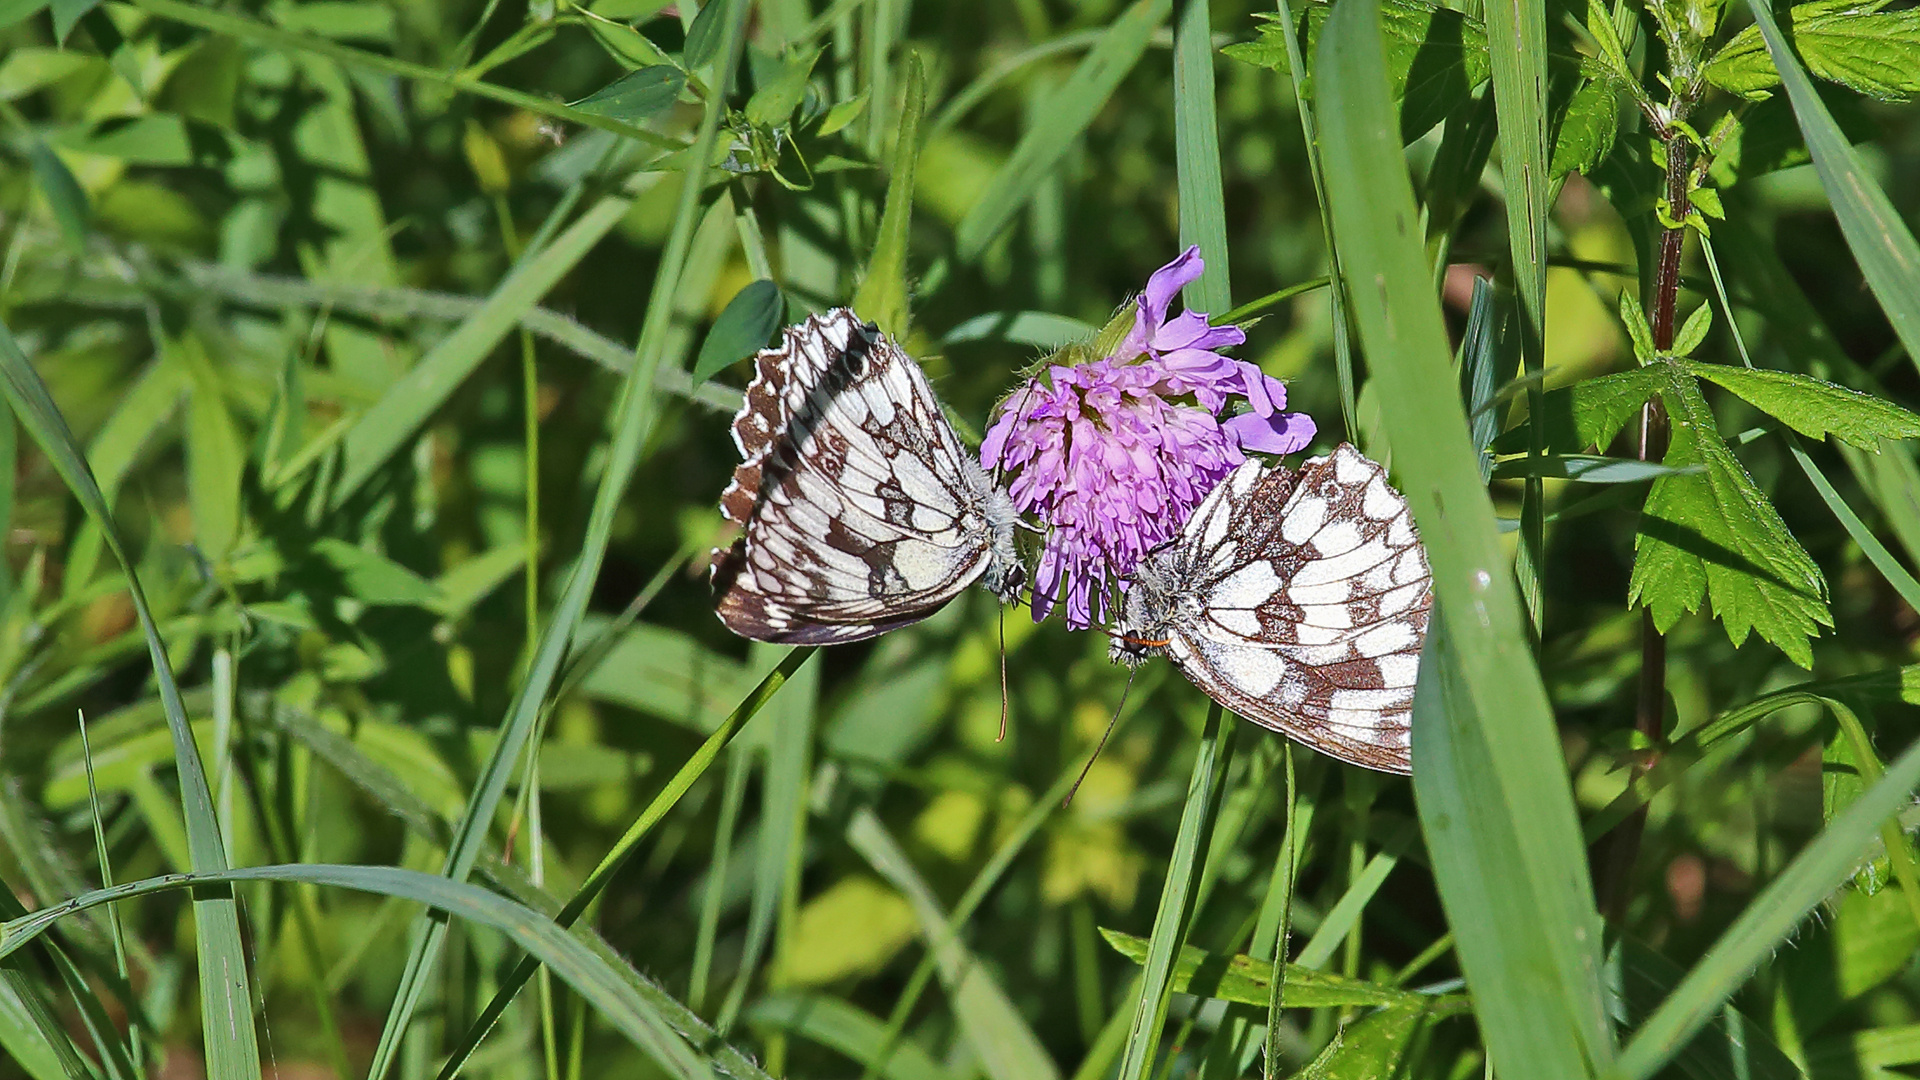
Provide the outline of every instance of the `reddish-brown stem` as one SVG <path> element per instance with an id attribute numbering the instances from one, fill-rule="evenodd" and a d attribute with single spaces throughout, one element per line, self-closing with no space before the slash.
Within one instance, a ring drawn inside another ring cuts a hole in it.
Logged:
<path id="1" fill-rule="evenodd" d="M 1636 691 L 1634 728 L 1646 743 L 1657 746 L 1664 733 L 1666 641 L 1654 623 L 1651 610 L 1642 609 L 1641 662 Z M 1616 829 L 1608 846 L 1602 878 L 1603 915 L 1617 927 L 1624 921 L 1634 867 L 1644 831 L 1647 810 L 1644 805 Z M 1685 231 L 1684 224 L 1662 231 L 1653 285 L 1651 329 L 1656 353 L 1672 349 Z M 1675 222 L 1683 221 L 1689 208 L 1687 193 L 1692 148 L 1685 135 L 1673 132 L 1666 137 L 1666 195 L 1670 215 Z M 1667 414 L 1658 396 L 1643 404 L 1635 456 L 1642 461 L 1662 460 L 1667 449 L 1669 430 Z M 1654 761 L 1649 754 L 1634 763 L 1630 783 L 1637 783 Z"/>

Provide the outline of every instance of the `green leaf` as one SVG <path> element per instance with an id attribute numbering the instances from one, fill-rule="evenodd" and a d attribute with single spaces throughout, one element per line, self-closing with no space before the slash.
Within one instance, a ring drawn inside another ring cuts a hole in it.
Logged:
<path id="1" fill-rule="evenodd" d="M 824 137 L 842 130 L 863 114 L 868 104 L 870 89 L 864 88 L 852 98 L 834 104 L 826 113 L 815 134 Z"/>
<path id="2" fill-rule="evenodd" d="M 1675 1056 L 1669 1073 L 1692 1080 L 1806 1080 L 1806 1075 L 1768 1035 L 1766 1028 L 1732 1007 L 1721 1010 L 1703 1032 Z M 1640 1024 L 1683 979 L 1685 972 L 1661 954 L 1630 937 L 1617 941 L 1608 960 L 1619 967 L 1620 1003 L 1625 1009 L 1624 1022 L 1630 1026 Z"/>
<path id="3" fill-rule="evenodd" d="M 70 247 L 77 251 L 84 249 L 92 210 L 86 194 L 65 164 L 51 148 L 36 138 L 29 143 L 28 151 L 33 173 L 43 195 L 46 199 L 62 234 Z"/>
<path id="4" fill-rule="evenodd" d="M 1606 448 L 1629 422 L 1639 415 L 1642 404 L 1664 386 L 1661 377 L 1642 368 L 1588 380 L 1546 393 L 1543 404 L 1545 449 L 1559 454 L 1575 454 L 1590 447 Z M 1524 453 L 1529 446 L 1526 424 L 1503 433 L 1493 442 L 1493 451 L 1502 454 Z"/>
<path id="5" fill-rule="evenodd" d="M 1175 168 L 1181 249 L 1197 245 L 1204 260 L 1204 273 L 1184 288 L 1183 299 L 1190 310 L 1219 313 L 1232 307 L 1227 234 L 1216 105 L 1213 50 L 1207 3 L 1190 1 L 1182 10 L 1175 28 L 1173 81 L 1175 137 Z"/>
<path id="6" fill-rule="evenodd" d="M 1605 1075 L 1614 1054 L 1602 993 L 1601 930 L 1558 732 L 1529 644 L 1529 630 L 1458 394 L 1448 341 L 1391 108 L 1375 7 L 1371 0 L 1346 0 L 1334 7 L 1317 53 L 1321 142 L 1339 257 L 1353 288 L 1352 300 L 1398 474 L 1432 565 L 1435 609 L 1414 706 L 1413 789 L 1444 906 L 1494 1071 L 1508 1077 Z"/>
<path id="7" fill-rule="evenodd" d="M 198 335 L 190 333 L 172 345 L 193 381 L 187 416 L 187 482 L 197 544 L 210 560 L 221 561 L 231 552 L 241 530 L 241 484 L 246 458 L 242 441 L 224 397 L 223 384 Z"/>
<path id="8" fill-rule="evenodd" d="M 855 1062 L 871 1061 L 879 1057 L 885 1042 L 885 1025 L 873 1015 L 841 999 L 824 994 L 783 993 L 760 999 L 744 1013 L 745 1022 L 755 1027 L 792 1033 L 836 1050 Z M 953 1073 L 932 1059 L 917 1043 L 901 1039 L 893 1043 L 878 1074 L 890 1080 L 955 1080 Z"/>
<path id="9" fill-rule="evenodd" d="M 821 49 L 803 51 L 787 60 L 780 74 L 773 80 L 756 91 L 744 108 L 749 122 L 768 127 L 784 125 L 803 101 L 814 66 L 821 54 Z"/>
<path id="10" fill-rule="evenodd" d="M 1267 1008 L 1274 963 L 1244 955 L 1227 955 L 1185 945 L 1172 969 L 1172 988 L 1174 992 Z M 1285 1008 L 1400 1006 L 1428 1002 L 1436 999 L 1296 964 L 1288 963 L 1282 990 Z M 1144 964 L 1148 952 L 1149 940 L 1102 927 L 1098 932 L 1115 950 L 1137 965 Z"/>
<path id="11" fill-rule="evenodd" d="M 1690 314 L 1676 336 L 1670 352 L 1676 357 L 1686 357 L 1691 355 L 1704 341 L 1711 328 L 1713 320 L 1711 303 L 1702 303 Z"/>
<path id="12" fill-rule="evenodd" d="M 1368 1013 L 1337 1031 L 1333 1039 L 1298 1076 L 1315 1080 L 1375 1080 L 1403 1075 L 1401 1063 L 1418 1030 L 1432 1019 L 1431 1011 L 1413 1004 Z"/>
<path id="13" fill-rule="evenodd" d="M 630 72 L 585 98 L 572 103 L 572 107 L 585 112 L 637 124 L 672 106 L 686 86 L 687 78 L 683 71 L 671 65 L 659 64 Z"/>
<path id="14" fill-rule="evenodd" d="M 1681 471 L 1662 463 L 1602 456 L 1571 454 L 1549 454 L 1538 457 L 1517 457 L 1497 463 L 1492 470 L 1492 477 L 1498 479 L 1514 479 L 1533 476 L 1603 484 L 1631 483 Z M 1685 471 L 1699 472 L 1697 467 Z"/>
<path id="15" fill-rule="evenodd" d="M 1061 163 L 1125 77 L 1143 55 L 1151 35 L 1167 17 L 1173 0 L 1136 0 L 1108 28 L 1071 75 L 1037 110 L 1048 122 L 1028 128 L 1013 153 L 956 228 L 956 254 L 962 262 L 973 263 L 1028 202 L 1041 181 Z"/>
<path id="16" fill-rule="evenodd" d="M 1548 174 L 1550 180 L 1557 180 L 1571 173 L 1590 175 L 1606 158 L 1612 150 L 1619 127 L 1619 113 L 1616 88 L 1608 80 L 1587 79 L 1573 94 L 1557 119 Z"/>
<path id="17" fill-rule="evenodd" d="M 1599 0 L 1588 0 L 1585 27 L 1598 46 L 1601 58 L 1606 61 L 1611 75 L 1622 80 L 1635 79 L 1608 7 Z"/>
<path id="18" fill-rule="evenodd" d="M 1655 351 L 1651 329 L 1638 299 L 1631 288 L 1621 290 L 1618 303 L 1620 318 L 1628 333 L 1638 362 L 1644 365 L 1653 362 Z"/>
<path id="19" fill-rule="evenodd" d="M 370 606 L 407 606 L 434 609 L 445 599 L 438 587 L 407 568 L 382 555 L 337 538 L 325 537 L 314 542 L 312 549 L 314 554 L 340 576 L 348 595 Z"/>
<path id="20" fill-rule="evenodd" d="M 717 53 L 723 39 L 722 31 L 727 20 L 722 17 L 730 4 L 739 3 L 743 0 L 707 0 L 699 9 L 686 33 L 683 54 L 683 66 L 690 71 L 697 71 L 710 63 Z"/>
<path id="21" fill-rule="evenodd" d="M 786 300 L 778 286 L 771 280 L 762 279 L 750 283 L 733 297 L 715 321 L 702 345 L 691 373 L 691 379 L 696 386 L 705 382 L 718 372 L 766 347 L 770 338 L 782 325 L 786 312 Z"/>
<path id="22" fill-rule="evenodd" d="M 914 177 L 919 155 L 918 127 L 925 105 L 925 75 L 917 53 L 910 53 L 907 62 L 907 86 L 892 158 L 887 194 L 875 245 L 851 304 L 854 310 L 897 341 L 904 339 L 911 321 L 907 268 L 910 222 L 914 189 Z"/>
<path id="23" fill-rule="evenodd" d="M 1920 10 L 1878 11 L 1870 0 L 1821 0 L 1794 6 L 1789 13 L 1790 32 L 1800 58 L 1814 75 L 1884 101 L 1903 101 L 1920 92 Z M 1754 24 L 1730 39 L 1704 68 L 1705 76 L 1713 85 L 1748 98 L 1761 98 L 1782 81 L 1759 26 Z"/>
<path id="24" fill-rule="evenodd" d="M 85 16 L 99 5 L 100 0 L 51 0 L 50 6 L 56 42 L 64 44 L 72 29 Z"/>
<path id="25" fill-rule="evenodd" d="M 1824 439 L 1829 433 L 1846 444 L 1871 452 L 1879 452 L 1881 439 L 1908 439 L 1920 437 L 1920 416 L 1881 398 L 1812 377 L 1782 371 L 1688 362 L 1684 369 L 1721 386 L 1805 436 Z"/>
<path id="26" fill-rule="evenodd" d="M 1810 639 L 1831 622 L 1825 578 L 1718 433 L 1712 412 L 1686 367 L 1665 361 L 1649 367 L 1666 380 L 1660 392 L 1670 417 L 1671 442 L 1664 463 L 1677 468 L 1702 464 L 1704 471 L 1662 477 L 1654 483 L 1642 512 L 1628 602 L 1646 607 L 1663 634 L 1707 599 L 1736 647 L 1754 630 L 1802 667 L 1812 667 Z"/>

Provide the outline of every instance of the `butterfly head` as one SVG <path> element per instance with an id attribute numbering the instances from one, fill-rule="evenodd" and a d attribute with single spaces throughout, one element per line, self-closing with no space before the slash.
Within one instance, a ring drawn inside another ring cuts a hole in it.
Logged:
<path id="1" fill-rule="evenodd" d="M 1172 636 L 1172 627 L 1193 616 L 1190 591 L 1178 589 L 1164 567 L 1150 555 L 1137 569 L 1129 581 L 1120 605 L 1121 616 L 1117 627 L 1110 632 L 1109 658 L 1112 663 L 1135 668 L 1151 656 L 1165 655 Z"/>
<path id="2" fill-rule="evenodd" d="M 1023 525 L 1005 489 L 993 484 L 981 473 L 979 480 L 982 490 L 982 510 L 988 529 L 988 565 L 982 576 L 982 584 L 1005 605 L 1019 602 L 1027 582 L 1027 570 L 1020 557 L 1015 538 L 1017 527 Z"/>

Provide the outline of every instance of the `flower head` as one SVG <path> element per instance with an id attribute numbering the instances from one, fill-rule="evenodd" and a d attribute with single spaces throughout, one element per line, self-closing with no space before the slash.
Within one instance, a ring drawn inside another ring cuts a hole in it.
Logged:
<path id="1" fill-rule="evenodd" d="M 1212 326 L 1204 313 L 1184 312 L 1169 321 L 1166 311 L 1174 295 L 1204 269 L 1197 248 L 1192 248 L 1154 274 L 1136 303 L 1134 326 L 1111 355 L 1078 365 L 1055 364 L 1005 399 L 980 448 L 983 467 L 1014 474 L 1008 491 L 1017 509 L 1038 514 L 1049 533 L 1035 574 L 1034 619 L 1043 620 L 1063 598 L 1070 628 L 1083 629 L 1104 616 L 1112 587 L 1130 575 L 1145 552 L 1171 538 L 1218 480 L 1245 459 L 1245 450 L 1286 454 L 1303 448 L 1314 436 L 1314 423 L 1303 414 L 1285 413 L 1285 386 L 1250 363 L 1230 359 L 1217 351 L 1245 342 L 1238 326 Z M 1220 414 L 1235 399 L 1245 400 L 1249 411 L 1223 418 Z"/>

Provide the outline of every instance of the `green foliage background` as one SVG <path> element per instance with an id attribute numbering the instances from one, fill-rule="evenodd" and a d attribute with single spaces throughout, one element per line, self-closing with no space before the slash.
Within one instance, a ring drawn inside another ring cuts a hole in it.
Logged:
<path id="1" fill-rule="evenodd" d="M 844 0 L 506 2 L 0 0 L 0 368 L 13 421 L 0 423 L 0 1077 L 852 1076 L 928 1080 L 1271 1076 L 1893 1077 L 1920 1060 L 1920 879 L 1908 837 L 1920 619 L 1920 417 L 1920 248 L 1913 243 L 1920 9 L 1828 0 L 1778 10 L 1697 0 L 1234 3 Z M 1250 324 L 1244 355 L 1289 382 L 1291 405 L 1390 464 L 1416 513 L 1437 577 L 1410 783 L 1337 765 L 1224 715 L 1161 663 L 1126 690 L 1101 637 L 998 614 L 983 593 L 877 642 L 819 652 L 745 645 L 713 619 L 704 575 L 746 355 L 804 313 L 848 302 L 905 341 L 968 434 L 1034 358 L 1085 338 L 1189 242 L 1209 260 L 1187 303 Z M 1069 807 L 1060 802 L 1116 708 L 1120 727 Z"/>

